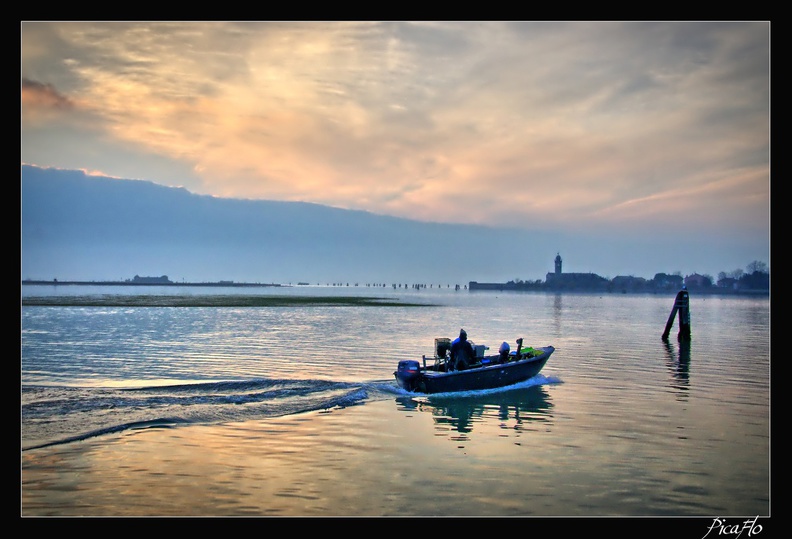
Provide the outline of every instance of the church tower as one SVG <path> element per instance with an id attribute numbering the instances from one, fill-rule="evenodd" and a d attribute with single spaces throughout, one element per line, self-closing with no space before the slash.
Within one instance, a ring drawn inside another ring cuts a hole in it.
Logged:
<path id="1" fill-rule="evenodd" d="M 562 260 L 559 253 L 555 258 L 555 275 L 560 276 L 562 272 Z"/>

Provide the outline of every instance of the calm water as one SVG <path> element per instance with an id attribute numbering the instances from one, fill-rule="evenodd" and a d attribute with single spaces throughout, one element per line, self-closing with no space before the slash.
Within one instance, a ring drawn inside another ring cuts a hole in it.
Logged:
<path id="1" fill-rule="evenodd" d="M 449 289 L 398 290 L 360 286 L 247 289 L 243 293 L 386 296 L 427 303 L 426 307 L 138 308 L 23 307 L 21 311 L 21 512 L 23 516 L 212 516 L 680 516 L 770 516 L 770 311 L 768 298 L 691 297 L 692 342 L 683 348 L 676 340 L 676 323 L 667 344 L 660 339 L 676 295 L 567 295 L 454 291 Z M 555 345 L 556 351 L 539 377 L 510 389 L 419 398 L 397 389 L 392 375 L 398 360 L 431 355 L 435 337 L 453 337 L 464 326 L 471 340 L 494 349 L 521 336 L 529 346 Z M 165 293 L 189 293 L 184 290 L 68 287 L 23 287 L 23 295 Z"/>

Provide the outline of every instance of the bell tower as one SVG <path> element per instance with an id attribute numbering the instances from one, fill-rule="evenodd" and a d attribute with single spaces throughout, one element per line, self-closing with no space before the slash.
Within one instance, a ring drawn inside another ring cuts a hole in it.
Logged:
<path id="1" fill-rule="evenodd" d="M 557 256 L 555 258 L 555 275 L 560 276 L 562 272 L 562 260 L 560 256 L 557 252 Z"/>

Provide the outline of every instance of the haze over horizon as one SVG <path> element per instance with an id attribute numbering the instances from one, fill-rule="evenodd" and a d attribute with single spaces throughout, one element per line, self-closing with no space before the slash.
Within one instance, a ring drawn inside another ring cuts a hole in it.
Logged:
<path id="1" fill-rule="evenodd" d="M 568 269 L 610 276 L 672 271 L 707 274 L 742 269 L 755 259 L 770 264 L 770 22 L 512 22 L 508 21 L 190 22 L 21 22 L 21 163 L 84 172 L 93 175 L 144 180 L 218 198 L 306 202 L 426 222 L 525 229 L 527 252 L 538 235 L 558 233 L 557 245 L 541 245 L 542 266 L 551 271 L 556 250 L 567 260 L 586 260 Z M 539 278 L 545 275 L 512 271 L 508 277 Z"/>
<path id="2" fill-rule="evenodd" d="M 587 238 L 553 231 L 424 222 L 301 202 L 266 201 L 211 197 L 146 181 L 101 177 L 78 171 L 22 165 L 21 239 L 23 280 L 68 281 L 123 281 L 135 276 L 167 276 L 175 282 L 204 282 L 313 283 L 420 284 L 466 284 L 470 281 L 505 282 L 510 280 L 543 281 L 554 268 L 555 255 L 562 254 L 564 273 L 594 273 L 607 278 L 623 275 L 651 278 L 658 273 L 691 275 L 691 263 L 717 252 L 719 247 L 688 240 L 672 247 L 677 257 L 667 259 L 666 250 L 656 249 L 626 265 L 617 254 L 641 251 L 641 241 L 612 244 L 603 257 L 603 243 L 591 244 Z"/>

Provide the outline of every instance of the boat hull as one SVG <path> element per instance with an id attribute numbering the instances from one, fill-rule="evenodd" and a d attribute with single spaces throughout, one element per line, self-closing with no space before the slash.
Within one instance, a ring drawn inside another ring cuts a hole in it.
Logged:
<path id="1" fill-rule="evenodd" d="M 440 372 L 422 368 L 416 372 L 415 367 L 416 362 L 404 362 L 411 364 L 409 369 L 399 369 L 394 374 L 399 386 L 408 391 L 429 394 L 490 389 L 512 385 L 530 379 L 541 371 L 553 352 L 555 347 L 550 346 L 537 349 L 543 352 L 534 357 L 499 364 L 495 363 L 480 367 L 460 371 Z"/>

